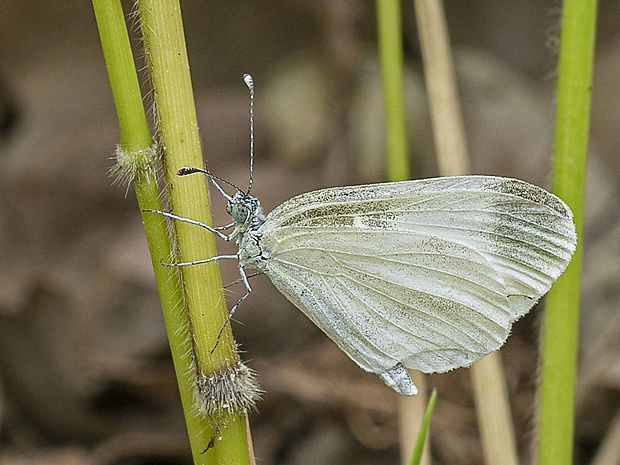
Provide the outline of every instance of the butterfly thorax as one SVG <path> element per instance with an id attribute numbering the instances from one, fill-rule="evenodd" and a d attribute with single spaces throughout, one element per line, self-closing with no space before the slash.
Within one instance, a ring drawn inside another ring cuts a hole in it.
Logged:
<path id="1" fill-rule="evenodd" d="M 263 255 L 260 245 L 261 235 L 257 232 L 261 225 L 266 221 L 266 217 L 263 212 L 261 207 L 260 202 L 257 198 L 242 192 L 237 192 L 228 203 L 227 208 L 228 213 L 232 216 L 236 223 L 235 229 L 231 235 L 236 241 L 239 247 L 239 262 L 240 266 L 254 269 L 263 270 L 266 264 L 266 259 Z"/>
<path id="2" fill-rule="evenodd" d="M 268 266 L 269 254 L 263 250 L 262 237 L 261 233 L 255 230 L 249 230 L 239 239 L 239 250 L 238 254 L 239 258 L 239 265 L 244 268 L 249 268 L 258 270 L 264 272 Z"/>

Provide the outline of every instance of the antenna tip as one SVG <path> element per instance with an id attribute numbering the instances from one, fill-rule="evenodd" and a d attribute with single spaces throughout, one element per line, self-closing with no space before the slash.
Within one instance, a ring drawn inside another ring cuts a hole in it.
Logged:
<path id="1" fill-rule="evenodd" d="M 179 176 L 182 176 L 195 173 L 197 172 L 201 172 L 207 174 L 205 171 L 197 168 L 189 167 L 183 167 L 178 170 L 176 174 Z"/>
<path id="2" fill-rule="evenodd" d="M 251 75 L 249 74 L 244 74 L 243 78 L 244 80 L 244 81 L 250 90 L 253 90 L 254 86 L 253 79 Z"/>

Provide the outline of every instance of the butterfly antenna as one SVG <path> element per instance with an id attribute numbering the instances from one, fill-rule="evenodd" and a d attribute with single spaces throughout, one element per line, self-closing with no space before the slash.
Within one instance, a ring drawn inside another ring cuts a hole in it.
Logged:
<path id="1" fill-rule="evenodd" d="M 176 174 L 180 176 L 188 175 L 199 172 L 205 174 L 218 190 L 221 194 L 224 197 L 228 200 L 232 200 L 231 196 L 226 193 L 217 181 L 219 181 L 230 186 L 239 192 L 243 192 L 242 190 L 232 183 L 213 174 L 206 170 L 201 169 L 192 167 L 183 167 L 178 170 Z"/>
<path id="2" fill-rule="evenodd" d="M 243 78 L 249 90 L 250 98 L 249 123 L 250 121 L 250 170 L 248 190 L 247 193 L 249 194 L 251 190 L 253 181 L 254 146 L 254 86 L 253 77 L 249 74 L 244 74 Z"/>

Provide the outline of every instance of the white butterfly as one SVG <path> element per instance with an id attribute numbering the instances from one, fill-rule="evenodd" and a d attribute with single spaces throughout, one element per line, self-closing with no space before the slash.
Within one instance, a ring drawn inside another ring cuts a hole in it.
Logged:
<path id="1" fill-rule="evenodd" d="M 405 368 L 431 373 L 468 366 L 503 345 L 515 320 L 527 313 L 569 264 L 577 242 L 571 211 L 562 200 L 541 188 L 516 179 L 488 176 L 461 176 L 323 189 L 295 196 L 265 216 L 257 198 L 240 190 L 229 197 L 210 174 L 210 178 L 228 200 L 227 210 L 234 220 L 234 230 L 229 236 L 205 224 L 165 212 L 158 212 L 168 217 L 204 227 L 226 240 L 236 240 L 239 253 L 175 265 L 191 265 L 226 258 L 238 258 L 239 270 L 248 291 L 231 310 L 231 314 L 251 291 L 244 270 L 253 268 L 267 275 L 279 291 L 304 313 L 364 370 L 377 374 L 389 387 L 406 396 L 418 393 Z M 178 174 L 187 174 L 201 170 L 186 167 Z"/>

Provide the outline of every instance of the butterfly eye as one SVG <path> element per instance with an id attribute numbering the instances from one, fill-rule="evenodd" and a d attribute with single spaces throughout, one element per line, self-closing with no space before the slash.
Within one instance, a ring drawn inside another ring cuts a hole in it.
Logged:
<path id="1" fill-rule="evenodd" d="M 227 209 L 229 213 L 237 223 L 247 223 L 250 215 L 250 211 L 248 207 L 243 203 L 233 202 L 229 204 Z"/>

